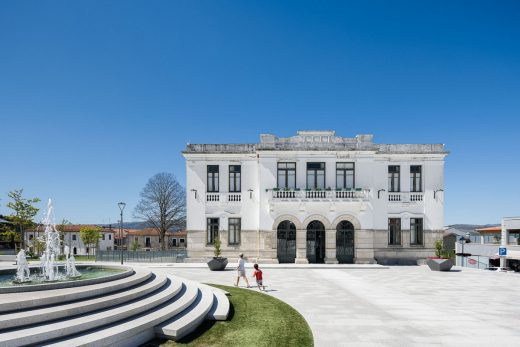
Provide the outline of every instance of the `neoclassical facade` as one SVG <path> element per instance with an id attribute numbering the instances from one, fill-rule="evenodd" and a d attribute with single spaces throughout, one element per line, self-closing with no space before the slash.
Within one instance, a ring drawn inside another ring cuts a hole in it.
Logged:
<path id="1" fill-rule="evenodd" d="M 241 251 L 250 259 L 257 259 L 261 262 L 301 263 L 409 263 L 433 255 L 435 240 L 441 239 L 444 221 L 444 159 L 448 153 L 442 144 L 374 144 L 372 135 L 358 135 L 352 138 L 336 136 L 335 131 L 298 131 L 296 136 L 284 138 L 262 133 L 258 144 L 188 144 L 183 154 L 186 160 L 187 218 L 188 255 L 192 261 L 207 259 L 213 255 L 213 243 L 216 238 L 220 238 L 223 256 L 235 259 Z"/>

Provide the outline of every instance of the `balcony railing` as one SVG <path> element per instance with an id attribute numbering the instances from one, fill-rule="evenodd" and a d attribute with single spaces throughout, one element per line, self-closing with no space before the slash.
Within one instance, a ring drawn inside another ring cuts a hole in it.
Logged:
<path id="1" fill-rule="evenodd" d="M 419 203 L 423 202 L 424 194 L 425 193 L 419 192 L 389 192 L 388 195 L 388 201 L 392 203 Z"/>
<path id="2" fill-rule="evenodd" d="M 206 202 L 209 203 L 238 203 L 242 201 L 242 193 L 206 193 Z"/>
<path id="3" fill-rule="evenodd" d="M 327 190 L 280 190 L 274 189 L 268 190 L 270 193 L 270 199 L 283 201 L 286 200 L 353 200 L 368 200 L 369 196 L 369 189 L 356 188 L 358 189 L 346 190 L 333 190 L 335 189 Z"/>

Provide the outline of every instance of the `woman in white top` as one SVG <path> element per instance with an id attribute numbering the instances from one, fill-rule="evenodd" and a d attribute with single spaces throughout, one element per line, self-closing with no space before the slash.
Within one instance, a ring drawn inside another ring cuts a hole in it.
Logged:
<path id="1" fill-rule="evenodd" d="M 236 271 L 237 269 L 237 280 L 235 286 L 238 286 L 240 278 L 241 277 L 243 277 L 246 282 L 247 288 L 250 288 L 246 274 L 245 269 L 245 261 L 243 258 L 243 253 L 239 254 L 239 259 L 238 261 Z"/>

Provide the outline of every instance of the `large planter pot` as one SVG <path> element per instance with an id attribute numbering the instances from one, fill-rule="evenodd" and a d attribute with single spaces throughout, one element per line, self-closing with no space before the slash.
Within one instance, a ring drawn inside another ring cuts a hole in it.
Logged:
<path id="1" fill-rule="evenodd" d="M 208 260 L 207 264 L 210 270 L 213 271 L 223 271 L 226 267 L 228 263 L 228 259 L 227 258 L 219 257 L 214 257 L 209 261 Z"/>
<path id="2" fill-rule="evenodd" d="M 454 264 L 452 259 L 428 259 L 427 264 L 432 271 L 450 271 Z"/>

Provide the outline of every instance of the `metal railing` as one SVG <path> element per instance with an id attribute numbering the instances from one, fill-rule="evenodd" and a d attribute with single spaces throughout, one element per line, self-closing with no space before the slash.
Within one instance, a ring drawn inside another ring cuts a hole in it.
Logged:
<path id="1" fill-rule="evenodd" d="M 160 251 L 123 251 L 123 258 L 124 262 L 138 262 L 161 263 L 169 263 L 184 262 L 184 260 L 187 256 L 187 251 L 184 247 L 179 249 Z M 119 262 L 121 258 L 121 252 L 116 250 L 117 251 L 98 251 L 96 255 L 96 262 Z"/>

